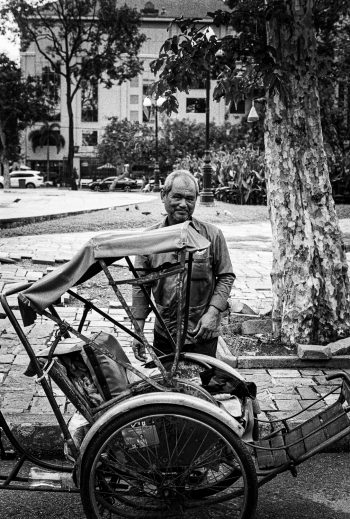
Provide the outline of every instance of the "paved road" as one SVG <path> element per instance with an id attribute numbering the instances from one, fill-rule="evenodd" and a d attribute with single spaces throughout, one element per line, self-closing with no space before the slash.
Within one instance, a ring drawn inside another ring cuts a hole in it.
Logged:
<path id="1" fill-rule="evenodd" d="M 299 476 L 295 479 L 288 473 L 279 476 L 271 482 L 260 488 L 259 495 L 258 509 L 256 519 L 350 519 L 350 455 L 342 453 L 318 455 L 299 467 Z M 20 492 L 0 491 L 0 516 L 4 518 L 29 519 L 47 518 L 54 519 L 85 519 L 80 500 L 80 495 L 54 494 L 39 492 L 32 493 Z M 209 515 L 207 510 L 203 510 L 191 519 L 232 519 L 222 505 L 222 512 L 218 508 L 213 515 Z"/>

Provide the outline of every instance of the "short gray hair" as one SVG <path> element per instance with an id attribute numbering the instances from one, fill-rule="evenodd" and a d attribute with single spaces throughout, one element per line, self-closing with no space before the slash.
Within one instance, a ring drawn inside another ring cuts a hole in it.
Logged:
<path id="1" fill-rule="evenodd" d="M 195 186 L 196 192 L 196 197 L 198 197 L 199 193 L 199 187 L 198 182 L 194 175 L 189 171 L 184 169 L 178 169 L 169 174 L 166 178 L 164 184 L 163 188 L 163 192 L 166 196 L 171 190 L 174 182 L 176 178 L 181 178 L 186 179 L 193 182 Z"/>

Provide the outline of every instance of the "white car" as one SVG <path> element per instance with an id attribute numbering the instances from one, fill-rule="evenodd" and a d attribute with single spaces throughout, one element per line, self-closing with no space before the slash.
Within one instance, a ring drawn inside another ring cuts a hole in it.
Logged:
<path id="1" fill-rule="evenodd" d="M 33 170 L 22 170 L 18 171 L 14 171 L 10 173 L 10 187 L 13 188 L 17 187 L 24 188 L 34 188 L 39 187 L 44 185 L 44 180 L 42 175 L 39 171 Z M 0 188 L 4 188 L 4 177 L 0 175 Z"/>

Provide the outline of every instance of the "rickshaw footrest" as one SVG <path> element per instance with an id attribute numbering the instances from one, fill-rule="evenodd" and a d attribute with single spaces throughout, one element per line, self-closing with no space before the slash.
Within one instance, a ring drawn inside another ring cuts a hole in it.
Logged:
<path id="1" fill-rule="evenodd" d="M 304 422 L 287 431 L 280 431 L 273 437 L 255 443 L 255 449 L 258 465 L 260 469 L 266 469 L 275 468 L 294 460 L 304 457 L 307 453 L 316 449 L 321 451 L 323 446 L 327 445 L 332 438 L 338 436 L 340 432 L 350 427 L 350 420 L 339 400 L 332 405 L 323 409 L 312 417 Z"/>

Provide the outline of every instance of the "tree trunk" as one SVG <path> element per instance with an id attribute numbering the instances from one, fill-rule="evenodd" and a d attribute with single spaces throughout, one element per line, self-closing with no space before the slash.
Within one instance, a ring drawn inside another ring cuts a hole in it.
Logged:
<path id="1" fill-rule="evenodd" d="M 6 137 L 5 132 L 1 124 L 0 125 L 0 160 L 3 166 L 4 188 L 9 189 L 10 187 L 10 180 L 9 161 L 7 156 L 6 141 Z"/>
<path id="2" fill-rule="evenodd" d="M 47 151 L 46 164 L 46 168 L 47 180 L 50 180 L 50 174 L 49 170 L 50 168 L 49 163 L 50 165 L 50 132 L 49 130 L 48 136 Z"/>
<path id="3" fill-rule="evenodd" d="M 69 70 L 67 70 L 66 77 L 67 91 L 66 98 L 68 117 L 69 122 L 68 135 L 68 146 L 67 169 L 67 179 L 70 184 L 72 189 L 75 190 L 76 186 L 75 180 L 73 177 L 73 170 L 74 148 L 74 121 L 72 105 L 72 85 L 71 83 L 72 79 Z"/>
<path id="4" fill-rule="evenodd" d="M 267 96 L 265 127 L 265 141 L 269 214 L 271 219 L 273 242 L 273 265 L 272 269 L 273 311 L 274 332 L 286 343 L 322 344 L 349 334 L 350 328 L 348 267 L 343 242 L 333 201 L 322 134 L 317 79 L 316 44 L 312 13 L 312 0 L 287 0 L 285 4 L 294 22 L 284 21 L 280 17 L 271 19 L 267 25 L 268 43 L 276 49 L 278 62 L 282 68 L 288 66 L 288 91 L 287 102 L 282 94 L 283 89 L 276 89 Z"/>

